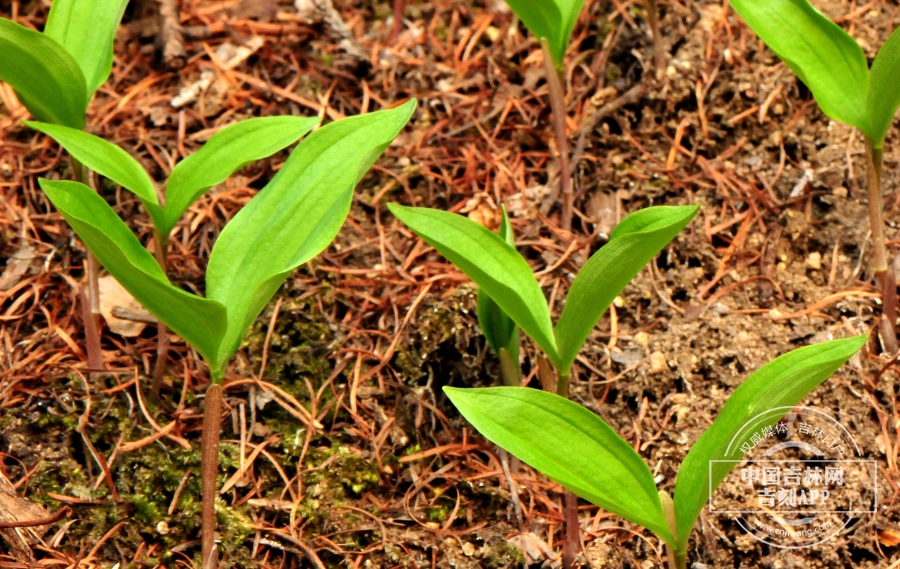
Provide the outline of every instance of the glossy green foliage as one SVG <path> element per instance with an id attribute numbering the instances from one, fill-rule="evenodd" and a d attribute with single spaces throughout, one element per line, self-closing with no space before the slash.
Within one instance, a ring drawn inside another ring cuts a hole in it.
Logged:
<path id="1" fill-rule="evenodd" d="M 353 189 L 365 172 L 406 124 L 415 108 L 415 100 L 396 108 L 337 121 L 319 129 L 297 146 L 279 173 L 228 223 L 213 246 L 207 274 L 206 299 L 186 292 L 170 284 L 161 268 L 107 203 L 87 186 L 74 182 L 39 181 L 50 199 L 104 266 L 136 300 L 198 350 L 209 365 L 213 379 L 221 379 L 226 364 L 238 347 L 243 334 L 292 270 L 321 252 L 333 239 L 349 211 Z"/>
<path id="2" fill-rule="evenodd" d="M 154 258 L 141 244 L 137 238 L 100 195 L 88 187 L 78 182 L 41 180 L 41 187 L 66 220 L 102 264 L 142 305 L 195 348 L 206 361 L 215 361 L 226 324 L 226 309 L 222 304 L 193 295 L 172 285 Z"/>
<path id="3" fill-rule="evenodd" d="M 900 105 L 900 28 L 897 28 L 891 35 L 879 51 L 872 65 L 870 76 L 870 82 L 867 105 L 872 131 L 869 136 L 877 148 L 881 148 L 887 132 Z"/>
<path id="4" fill-rule="evenodd" d="M 529 335 L 552 360 L 557 359 L 557 351 L 550 314 L 544 295 L 527 262 L 517 251 L 504 240 L 481 225 L 464 216 L 429 208 L 418 208 L 389 204 L 392 213 L 418 235 L 466 274 L 507 314 Z"/>
<path id="5" fill-rule="evenodd" d="M 228 329 L 223 342 L 223 353 L 229 356 L 238 348 L 242 335 L 291 271 L 314 257 L 332 242 L 349 211 L 355 186 L 372 165 L 408 122 L 416 106 L 414 99 L 397 108 L 344 119 L 330 124 L 314 132 L 301 143 L 271 182 L 233 218 L 219 236 L 211 254 L 207 274 L 207 295 L 229 307 Z"/>
<path id="6" fill-rule="evenodd" d="M 583 407 L 555 394 L 530 388 L 508 387 L 465 389 L 445 387 L 444 391 L 465 418 L 486 438 L 583 498 L 593 503 L 655 532 L 669 543 L 675 542 L 667 526 L 651 472 L 639 455 L 601 419 Z"/>
<path id="7" fill-rule="evenodd" d="M 96 90 L 109 76 L 112 67 L 114 38 L 128 0 L 53 0 L 44 34 L 0 18 L 0 80 L 12 86 L 23 105 L 40 121 L 80 129 L 85 126 L 85 115 L 89 101 Z"/>
<path id="8" fill-rule="evenodd" d="M 829 117 L 855 127 L 864 133 L 876 149 L 882 148 L 885 136 L 900 103 L 900 39 L 895 31 L 878 53 L 870 73 L 865 54 L 857 42 L 840 27 L 817 10 L 806 0 L 730 0 L 731 6 L 757 34 L 797 75 L 810 89 L 823 113 Z"/>
<path id="9" fill-rule="evenodd" d="M 318 124 L 320 119 L 315 117 L 274 116 L 248 119 L 226 127 L 216 133 L 195 153 L 178 163 L 170 174 L 166 187 L 164 219 L 158 228 L 161 235 L 168 235 L 186 209 L 213 186 L 223 182 L 236 171 L 249 163 L 269 156 L 294 143 Z"/>
<path id="10" fill-rule="evenodd" d="M 479 224 L 463 216 L 426 208 L 413 208 L 390 204 L 390 210 L 404 223 L 466 274 L 527 334 L 536 342 L 563 376 L 568 376 L 580 348 L 611 302 L 645 265 L 690 222 L 699 210 L 699 206 L 657 206 L 635 212 L 624 219 L 608 241 L 587 263 L 576 278 L 568 294 L 562 316 L 554 329 L 551 323 L 549 308 L 538 283 L 525 259 L 508 243 Z"/>
<path id="11" fill-rule="evenodd" d="M 699 210 L 699 206 L 688 207 L 658 206 L 640 210 L 628 216 L 615 228 L 608 243 L 593 255 L 578 274 L 568 293 L 564 309 L 556 326 L 555 332 L 561 360 L 556 364 L 561 374 L 567 375 L 583 344 L 612 301 L 651 259 L 657 255 L 694 217 Z"/>
<path id="12" fill-rule="evenodd" d="M 106 82 L 112 70 L 114 39 L 128 0 L 53 0 L 44 33 L 63 47 L 78 63 L 86 82 L 88 100 L 99 86 Z"/>
<path id="13" fill-rule="evenodd" d="M 154 183 L 141 165 L 123 149 L 101 138 L 74 128 L 53 124 L 30 121 L 23 121 L 26 125 L 53 138 L 62 146 L 79 162 L 99 174 L 111 180 L 134 193 L 145 203 L 159 204 Z"/>
<path id="14" fill-rule="evenodd" d="M 566 51 L 585 0 L 506 0 L 507 3 L 536 38 L 547 38 L 556 67 L 562 67 Z"/>
<path id="15" fill-rule="evenodd" d="M 754 373 L 739 386 L 728 400 L 717 418 L 694 445 L 679 470 L 675 491 L 675 504 L 680 552 L 686 550 L 688 537 L 701 510 L 709 498 L 709 490 L 718 487 L 736 463 L 713 463 L 710 469 L 710 461 L 725 459 L 725 449 L 736 433 L 745 426 L 754 431 L 774 425 L 781 417 L 756 418 L 763 412 L 774 408 L 795 406 L 810 392 L 829 377 L 866 343 L 868 337 L 864 335 L 811 345 L 794 350 L 777 358 Z"/>
<path id="16" fill-rule="evenodd" d="M 866 335 L 803 347 L 777 358 L 754 373 L 735 390 L 712 425 L 696 443 L 679 469 L 675 488 L 674 505 L 677 521 L 677 535 L 672 535 L 665 517 L 650 470 L 635 451 L 601 419 L 579 405 L 557 395 L 533 389 L 513 387 L 474 389 L 444 388 L 445 392 L 467 420 L 487 438 L 583 498 L 652 531 L 674 548 L 678 556 L 686 555 L 688 539 L 700 510 L 731 469 L 733 465 L 715 463 L 710 481 L 710 461 L 725 458 L 725 448 L 738 430 L 749 424 L 754 429 L 773 425 L 780 418 L 771 416 L 764 420 L 757 419 L 761 412 L 775 408 L 793 406 L 832 374 L 867 342 Z"/>
<path id="17" fill-rule="evenodd" d="M 169 177 L 165 192 L 165 205 L 161 205 L 153 182 L 140 164 L 123 149 L 101 138 L 72 128 L 44 123 L 25 122 L 31 127 L 52 137 L 82 164 L 136 194 L 148 210 L 158 234 L 165 240 L 186 209 L 211 187 L 226 180 L 233 173 L 248 163 L 268 156 L 295 142 L 320 122 L 316 117 L 275 116 L 248 119 L 226 127 L 215 134 L 198 151 L 177 164 Z"/>
<path id="18" fill-rule="evenodd" d="M 73 57 L 51 38 L 0 17 L 0 80 L 10 85 L 31 114 L 40 120 L 79 129 L 84 128 L 87 103 L 87 93 L 84 77 Z"/>
<path id="19" fill-rule="evenodd" d="M 520 376 L 519 369 L 520 330 L 514 322 L 487 293 L 479 289 L 477 295 L 477 317 L 488 344 L 501 359 L 501 366 L 504 382 L 508 385 L 518 385 Z M 515 247 L 515 236 L 506 210 L 503 206 L 501 223 L 498 233 L 499 237 L 512 247 Z"/>

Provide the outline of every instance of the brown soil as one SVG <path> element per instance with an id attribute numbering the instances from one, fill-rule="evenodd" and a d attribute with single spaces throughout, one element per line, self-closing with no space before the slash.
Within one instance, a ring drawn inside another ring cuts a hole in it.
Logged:
<path id="1" fill-rule="evenodd" d="M 155 4 L 131 6 L 117 44 L 113 77 L 95 98 L 89 129 L 129 150 L 160 180 L 170 170 L 170 158 L 197 149 L 212 128 L 249 116 L 281 113 L 351 115 L 415 97 L 421 103 L 413 121 L 361 184 L 349 219 L 334 246 L 292 277 L 256 324 L 228 374 L 219 487 L 246 467 L 218 505 L 223 567 L 517 567 L 528 561 L 556 566 L 561 534 L 560 489 L 478 437 L 442 395 L 440 387 L 497 384 L 500 370 L 476 326 L 474 287 L 439 255 L 413 237 L 383 206 L 391 201 L 462 211 L 493 226 L 500 202 L 510 208 L 520 250 L 543 276 L 541 284 L 558 309 L 573 275 L 625 214 L 650 204 L 703 204 L 699 217 L 629 286 L 586 344 L 572 384 L 572 398 L 596 412 L 635 446 L 670 492 L 681 460 L 742 379 L 780 353 L 820 340 L 873 331 L 881 304 L 868 270 L 864 151 L 860 136 L 821 115 L 805 88 L 721 2 L 662 3 L 662 26 L 672 59 L 662 82 L 655 82 L 644 3 L 587 1 L 569 56 L 569 135 L 574 147 L 583 135 L 583 151 L 573 163 L 578 210 L 574 231 L 584 247 L 568 252 L 554 200 L 558 177 L 539 47 L 500 2 L 409 1 L 400 35 L 391 39 L 389 2 L 339 1 L 336 6 L 368 60 L 346 53 L 325 22 L 306 22 L 290 2 L 183 2 L 188 67 L 178 72 L 167 70 L 156 52 Z M 176 338 L 163 403 L 145 399 L 156 339 L 152 326 L 135 339 L 104 332 L 105 364 L 116 373 L 87 377 L 75 280 L 81 278 L 84 249 L 36 186 L 38 176 L 69 178 L 67 160 L 54 143 L 18 124 L 24 111 L 0 105 L 0 254 L 10 278 L 0 293 L 0 445 L 5 473 L 20 495 L 46 506 L 48 515 L 66 505 L 74 510 L 32 543 L 34 558 L 63 566 L 189 566 L 199 561 L 199 421 L 207 375 L 204 365 Z M 694 567 L 887 567 L 900 557 L 900 508 L 895 504 L 898 455 L 897 375 L 876 341 L 804 401 L 851 427 L 867 458 L 878 460 L 880 509 L 823 546 L 797 550 L 771 549 L 746 536 L 729 517 L 704 514 L 689 548 Z M 171 278 L 202 292 L 205 261 L 217 232 L 285 160 L 284 153 L 246 168 L 191 209 L 173 239 Z M 658 567 L 664 563 L 660 541 L 649 533 L 582 501 L 583 560 L 588 567 Z M 862 43 L 871 57 L 900 20 L 894 3 L 832 0 L 815 3 Z M 173 95 L 213 65 L 207 51 L 227 41 L 240 44 L 255 34 L 266 40 L 261 49 L 180 112 L 168 106 Z M 896 245 L 898 136 L 895 128 L 886 144 L 887 236 Z M 103 193 L 146 243 L 151 236 L 145 213 L 128 193 L 109 186 Z M 47 10 L 42 3 L 0 2 L 0 13 L 41 28 Z M 125 453 L 117 448 L 155 433 L 148 415 L 160 426 L 178 420 L 172 435 Z M 108 484 L 86 440 L 111 464 Z M 524 373 L 533 375 L 534 347 L 524 342 Z M 506 466 L 517 486 L 522 512 L 513 507 Z M 25 553 L 9 551 L 6 566 L 24 566 Z M 265 385 L 243 380 L 258 378 L 283 390 L 273 399 Z M 322 426 L 309 429 L 300 406 L 318 418 Z M 639 84 L 647 86 L 644 95 L 616 101 Z"/>

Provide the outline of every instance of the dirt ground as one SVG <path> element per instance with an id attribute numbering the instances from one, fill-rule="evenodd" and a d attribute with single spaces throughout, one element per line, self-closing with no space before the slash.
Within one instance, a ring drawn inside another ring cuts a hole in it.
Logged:
<path id="1" fill-rule="evenodd" d="M 722 2 L 661 1 L 663 35 L 671 60 L 661 79 L 655 77 L 645 3 L 634 0 L 587 0 L 567 59 L 568 123 L 578 210 L 572 237 L 559 229 L 558 170 L 540 48 L 501 1 L 409 0 L 395 29 L 390 1 L 335 0 L 336 12 L 323 14 L 309 0 L 183 0 L 185 68 L 173 71 L 160 57 L 155 2 L 133 2 L 117 39 L 113 75 L 92 103 L 88 129 L 127 149 L 160 181 L 176 159 L 194 150 L 218 127 L 251 116 L 280 114 L 323 115 L 330 120 L 386 107 L 415 96 L 420 103 L 412 122 L 363 180 L 339 240 L 289 280 L 256 324 L 227 374 L 219 511 L 222 567 L 558 567 L 562 523 L 560 487 L 502 454 L 465 424 L 440 388 L 498 384 L 499 366 L 476 325 L 474 285 L 394 219 L 384 206 L 391 201 L 463 212 L 494 229 L 502 203 L 510 210 L 519 248 L 540 277 L 555 314 L 575 273 L 627 212 L 657 204 L 703 204 L 701 214 L 625 291 L 594 331 L 577 362 L 571 397 L 597 413 L 637 448 L 670 493 L 680 461 L 742 379 L 777 355 L 812 342 L 874 331 L 881 298 L 871 279 L 862 136 L 820 114 L 808 91 Z M 68 160 L 55 143 L 19 124 L 27 112 L 0 89 L 0 488 L 0 506 L 25 498 L 49 516 L 67 506 L 58 522 L 38 530 L 2 530 L 1 566 L 120 567 L 195 566 L 199 560 L 199 432 L 207 369 L 176 336 L 162 402 L 147 397 L 156 339 L 153 325 L 131 338 L 103 330 L 106 373 L 88 377 L 77 291 L 86 251 L 37 187 L 37 177 L 69 179 Z M 729 517 L 704 513 L 689 547 L 692 567 L 895 567 L 900 557 L 897 372 L 874 336 L 867 349 L 803 401 L 849 425 L 866 458 L 878 461 L 879 509 L 822 546 L 797 550 L 770 548 L 748 537 Z M 211 244 L 227 220 L 266 183 L 288 155 L 283 153 L 246 167 L 191 208 L 173 236 L 169 275 L 180 286 L 200 292 Z M 582 501 L 583 560 L 585 567 L 662 567 L 662 543 L 650 533 Z M 894 1 L 821 0 L 814 3 L 858 39 L 871 58 L 900 20 Z M 896 253 L 900 136 L 892 130 L 885 149 L 887 236 Z M 152 237 L 146 214 L 131 194 L 109 185 L 102 192 L 145 243 Z M 44 2 L 0 1 L 0 14 L 41 29 L 48 8 Z M 212 79 L 196 101 L 174 109 L 171 100 L 208 70 Z M 227 43 L 258 48 L 232 69 L 224 68 L 218 48 Z M 534 387 L 534 345 L 525 341 L 523 371 Z M 167 436 L 153 435 L 174 421 Z"/>

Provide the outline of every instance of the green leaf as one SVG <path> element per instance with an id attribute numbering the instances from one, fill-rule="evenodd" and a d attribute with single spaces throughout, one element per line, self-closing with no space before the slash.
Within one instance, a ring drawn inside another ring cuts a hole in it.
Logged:
<path id="1" fill-rule="evenodd" d="M 587 338 L 613 300 L 649 261 L 665 247 L 694 217 L 699 210 L 699 206 L 658 206 L 640 210 L 628 216 L 616 227 L 608 243 L 599 249 L 588 261 L 578 274 L 568 293 L 564 310 L 555 328 L 555 332 L 561 360 L 558 370 L 561 375 L 568 375 L 579 351 Z"/>
<path id="2" fill-rule="evenodd" d="M 164 213 L 161 217 L 165 219 L 157 228 L 161 236 L 168 236 L 186 209 L 211 187 L 223 182 L 235 172 L 250 162 L 267 157 L 297 141 L 321 121 L 318 117 L 275 116 L 248 119 L 229 126 L 217 132 L 195 153 L 178 163 L 172 172 L 167 183 Z"/>
<path id="3" fill-rule="evenodd" d="M 708 501 L 710 495 L 737 463 L 710 463 L 714 460 L 730 459 L 739 460 L 744 456 L 739 448 L 732 448 L 728 455 L 729 446 L 737 433 L 747 427 L 751 433 L 775 424 L 781 417 L 758 417 L 761 413 L 779 407 L 792 407 L 799 403 L 807 394 L 829 377 L 866 343 L 868 337 L 864 335 L 816 344 L 797 349 L 779 357 L 761 368 L 744 381 L 732 394 L 711 427 L 707 429 L 691 449 L 678 472 L 674 495 L 678 533 L 678 553 L 686 552 L 689 535 L 700 512 Z"/>
<path id="4" fill-rule="evenodd" d="M 534 340 L 555 364 L 558 360 L 556 342 L 554 338 L 551 319 L 546 299 L 529 265 L 517 251 L 501 238 L 481 225 L 463 216 L 430 208 L 408 207 L 395 204 L 388 204 L 390 211 L 413 231 L 474 281 L 523 330 Z"/>
<path id="5" fill-rule="evenodd" d="M 32 121 L 22 121 L 28 126 L 51 137 L 67 150 L 73 157 L 85 166 L 136 194 L 145 202 L 157 204 L 158 200 L 153 182 L 140 164 L 123 149 L 101 138 L 70 127 Z"/>
<path id="6" fill-rule="evenodd" d="M 896 28 L 878 53 L 872 65 L 868 98 L 868 113 L 870 117 L 872 130 L 870 139 L 875 149 L 882 149 L 885 137 L 900 104 L 900 28 Z"/>
<path id="7" fill-rule="evenodd" d="M 310 260 L 331 243 L 348 214 L 355 186 L 374 162 L 405 126 L 416 107 L 415 99 L 396 108 L 344 119 L 322 127 L 301 142 L 272 181 L 237 214 L 221 233 L 212 251 L 207 272 L 207 295 L 228 308 L 228 328 L 219 351 L 218 367 L 222 367 L 239 346 L 243 334 L 256 318 L 291 271 Z"/>
<path id="8" fill-rule="evenodd" d="M 510 371 L 514 371 L 518 368 L 519 356 L 519 329 L 512 320 L 489 295 L 479 288 L 477 295 L 477 303 L 476 314 L 481 328 L 489 345 L 499 355 L 502 348 L 506 350 Z M 515 237 L 505 207 L 501 207 L 502 217 L 498 235 L 512 247 L 515 247 Z M 509 382 L 515 381 L 515 385 L 518 385 L 518 374 L 509 375 L 504 372 L 504 381 Z"/>
<path id="9" fill-rule="evenodd" d="M 867 60 L 860 46 L 840 27 L 818 11 L 805 0 L 730 0 L 730 4 L 749 26 L 797 75 L 812 92 L 819 106 L 825 115 L 858 128 L 871 137 L 872 131 L 866 108 L 869 80 Z"/>
<path id="10" fill-rule="evenodd" d="M 76 61 L 54 40 L 42 34 L 0 17 L 0 81 L 6 82 L 15 90 L 18 97 L 32 115 L 42 121 L 64 125 L 79 129 L 84 128 L 87 103 L 85 80 Z"/>
<path id="11" fill-rule="evenodd" d="M 561 67 L 564 61 L 565 53 L 581 10 L 584 4 L 584 0 L 506 0 L 507 3 L 536 38 L 546 38 L 549 43 L 552 56 L 557 67 Z"/>
<path id="12" fill-rule="evenodd" d="M 674 544 L 650 470 L 637 453 L 601 419 L 583 407 L 555 394 L 523 387 L 507 387 L 464 389 L 445 387 L 444 391 L 461 413 L 482 435 L 584 499 L 654 532 L 669 544 Z"/>
<path id="13" fill-rule="evenodd" d="M 62 215 L 110 274 L 137 300 L 150 312 L 194 347 L 207 362 L 215 362 L 218 347 L 226 326 L 225 309 L 220 303 L 193 295 L 172 285 L 153 257 L 143 246 L 102 197 L 85 185 L 75 182 L 39 179 L 41 187 Z"/>
<path id="14" fill-rule="evenodd" d="M 77 62 L 81 69 L 86 82 L 86 103 L 100 85 L 104 83 L 110 75 L 113 59 L 114 39 L 128 0 L 53 0 L 44 33 L 62 46 Z"/>

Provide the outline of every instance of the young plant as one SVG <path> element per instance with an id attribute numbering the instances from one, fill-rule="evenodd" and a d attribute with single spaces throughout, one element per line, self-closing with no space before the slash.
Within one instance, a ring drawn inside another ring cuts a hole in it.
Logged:
<path id="1" fill-rule="evenodd" d="M 638 211 L 626 217 L 614 230 L 608 243 L 590 258 L 574 280 L 566 298 L 564 309 L 555 327 L 551 323 L 550 309 L 542 291 L 527 262 L 507 241 L 464 216 L 427 208 L 415 208 L 389 204 L 392 213 L 473 280 L 515 324 L 533 339 L 556 369 L 558 376 L 554 389 L 551 372 L 539 374 L 545 389 L 554 391 L 562 397 L 567 397 L 571 369 L 582 346 L 612 301 L 640 270 L 690 222 L 699 210 L 699 206 L 657 206 Z M 579 540 L 579 527 L 576 497 L 567 492 L 564 504 L 567 531 L 563 566 L 571 568 Z"/>
<path id="2" fill-rule="evenodd" d="M 154 227 L 155 245 L 154 251 L 157 261 L 165 273 L 167 266 L 167 254 L 170 234 L 185 211 L 210 188 L 223 182 L 235 172 L 249 163 L 269 156 L 294 143 L 320 122 L 316 117 L 275 116 L 248 119 L 226 127 L 216 133 L 196 152 L 176 164 L 167 181 L 163 192 L 158 192 L 152 179 L 138 162 L 123 149 L 99 137 L 65 126 L 25 120 L 26 125 L 52 137 L 78 162 L 135 194 L 147 209 Z M 157 359 L 150 390 L 154 397 L 158 395 L 165 372 L 168 348 L 165 324 L 161 320 L 158 325 Z"/>
<path id="3" fill-rule="evenodd" d="M 211 381 L 206 393 L 201 447 L 202 509 L 202 568 L 216 567 L 214 544 L 216 483 L 222 387 L 226 367 L 247 330 L 291 272 L 314 257 L 331 243 L 347 216 L 356 184 L 409 120 L 416 104 L 413 100 L 394 109 L 367 114 L 334 122 L 314 132 L 297 146 L 276 176 L 230 220 L 215 242 L 207 268 L 205 297 L 196 296 L 171 284 L 162 268 L 100 195 L 78 182 L 39 180 L 42 188 L 70 225 L 114 278 L 151 313 L 186 340 L 208 364 Z M 215 163 L 201 166 L 216 169 Z"/>
<path id="4" fill-rule="evenodd" d="M 881 177 L 885 137 L 900 103 L 900 28 L 894 30 L 876 56 L 870 70 L 865 54 L 859 44 L 840 27 L 810 5 L 807 0 L 730 0 L 731 5 L 747 24 L 798 77 L 812 92 L 819 107 L 826 116 L 857 128 L 865 136 L 867 152 L 867 181 L 868 207 L 874 251 L 874 274 L 882 289 L 884 312 L 882 336 L 888 351 L 896 352 L 896 281 L 888 255 L 884 231 Z"/>
<path id="5" fill-rule="evenodd" d="M 557 395 L 523 387 L 504 387 L 473 389 L 443 388 L 446 394 L 469 422 L 488 439 L 576 494 L 592 503 L 653 532 L 667 544 L 669 569 L 686 569 L 689 538 L 698 516 L 711 495 L 737 463 L 713 460 L 743 458 L 743 453 L 726 455 L 728 444 L 742 427 L 751 425 L 754 431 L 773 426 L 778 419 L 757 417 L 764 411 L 780 407 L 792 407 L 833 373 L 866 343 L 867 336 L 859 336 L 804 347 L 787 353 L 759 369 L 735 390 L 712 425 L 701 436 L 678 469 L 674 500 L 663 490 L 657 490 L 651 471 L 635 450 L 601 419 L 583 407 Z"/>
<path id="6" fill-rule="evenodd" d="M 502 378 L 505 385 L 510 386 L 519 386 L 521 379 L 519 360 L 520 330 L 515 323 L 488 294 L 479 288 L 477 295 L 477 301 L 476 312 L 479 323 L 488 344 L 497 355 L 500 361 Z M 502 207 L 502 214 L 501 223 L 498 233 L 499 237 L 512 247 L 515 248 L 515 237 L 505 207 Z"/>
<path id="7" fill-rule="evenodd" d="M 571 231 L 574 195 L 572 189 L 568 138 L 566 130 L 566 108 L 563 75 L 565 54 L 585 0 L 548 0 L 536 2 L 532 0 L 505 0 L 508 4 L 533 35 L 538 38 L 542 47 L 560 164 L 560 171 L 562 194 L 561 228 L 567 231 Z"/>
<path id="8" fill-rule="evenodd" d="M 112 67 L 114 38 L 128 0 L 53 0 L 43 34 L 0 17 L 0 81 L 7 83 L 14 89 L 20 102 L 39 120 L 76 129 L 84 129 L 86 122 L 85 115 L 93 94 L 109 77 Z M 96 262 L 90 252 L 87 257 L 88 302 L 84 304 L 86 344 L 89 368 L 102 368 L 99 327 L 99 293 Z M 90 174 L 78 161 L 72 160 L 72 168 L 78 180 L 90 186 Z"/>

